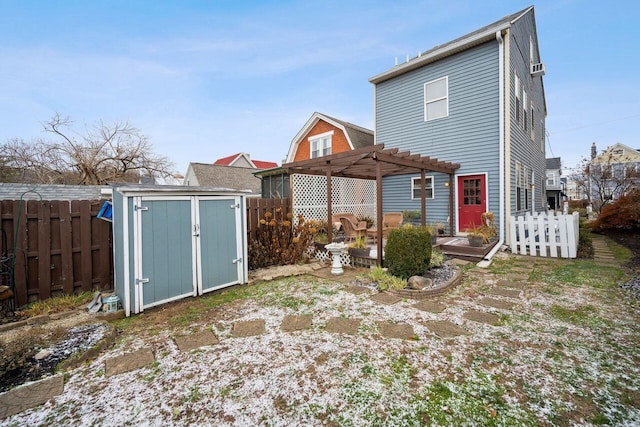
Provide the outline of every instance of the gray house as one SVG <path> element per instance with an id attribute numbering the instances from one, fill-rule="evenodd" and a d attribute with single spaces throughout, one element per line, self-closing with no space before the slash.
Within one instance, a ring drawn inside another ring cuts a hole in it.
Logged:
<path id="1" fill-rule="evenodd" d="M 546 159 L 546 188 L 547 204 L 548 208 L 554 210 L 562 208 L 562 200 L 565 195 L 564 192 L 565 183 L 562 179 L 561 174 L 561 158 L 557 157 Z"/>
<path id="2" fill-rule="evenodd" d="M 547 204 L 545 189 L 545 146 L 544 142 L 546 107 L 543 83 L 544 66 L 541 62 L 533 6 L 451 41 L 436 47 L 369 79 L 374 86 L 376 143 L 459 164 L 454 181 L 454 198 L 450 199 L 448 175 L 436 173 L 427 175 L 427 221 L 446 222 L 450 205 L 454 205 L 454 232 L 459 233 L 481 223 L 481 213 L 488 211 L 494 212 L 499 227 L 501 241 L 507 241 L 509 216 L 545 209 Z M 420 179 L 418 175 L 402 175 L 385 178 L 383 184 L 383 211 L 420 210 Z"/>
<path id="3" fill-rule="evenodd" d="M 217 187 L 243 191 L 249 190 L 253 195 L 259 195 L 261 190 L 261 184 L 260 179 L 254 176 L 256 169 L 252 168 L 199 163 L 191 162 L 188 167 L 183 184 L 187 186 Z"/>

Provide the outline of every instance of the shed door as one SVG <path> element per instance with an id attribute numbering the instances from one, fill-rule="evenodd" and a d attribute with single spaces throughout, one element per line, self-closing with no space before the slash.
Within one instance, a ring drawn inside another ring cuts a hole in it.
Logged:
<path id="1" fill-rule="evenodd" d="M 196 294 L 196 283 L 193 265 L 193 252 L 192 211 L 190 198 L 155 200 L 151 198 L 141 198 L 134 209 L 137 217 L 139 234 L 138 239 L 139 271 L 136 275 L 138 279 L 136 285 L 139 297 L 143 309 Z"/>
<path id="2" fill-rule="evenodd" d="M 458 220 L 459 230 L 461 231 L 482 225 L 481 215 L 486 211 L 486 178 L 484 174 L 483 175 L 461 176 L 458 177 Z"/>
<path id="3" fill-rule="evenodd" d="M 198 197 L 196 223 L 199 224 L 197 249 L 198 253 L 198 286 L 199 294 L 234 284 L 240 283 L 242 260 L 241 244 L 242 240 L 240 222 L 240 212 L 241 206 L 239 197 L 220 198 Z"/>

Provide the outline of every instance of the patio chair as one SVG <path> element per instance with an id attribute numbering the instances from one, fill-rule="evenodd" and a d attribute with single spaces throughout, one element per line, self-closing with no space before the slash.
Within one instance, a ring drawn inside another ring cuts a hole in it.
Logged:
<path id="1" fill-rule="evenodd" d="M 383 236 L 386 237 L 391 230 L 399 228 L 402 224 L 403 220 L 403 216 L 402 212 L 390 212 L 383 214 Z"/>
<path id="2" fill-rule="evenodd" d="M 345 218 L 349 220 L 355 228 L 360 228 L 365 227 L 366 229 L 366 221 L 358 221 L 358 220 L 354 214 L 350 213 L 340 213 L 332 215 L 332 222 L 335 224 L 341 224 L 341 218 Z"/>
<path id="3" fill-rule="evenodd" d="M 353 240 L 359 237 L 365 237 L 367 233 L 366 221 L 363 226 L 363 224 L 358 224 L 354 225 L 349 219 L 345 217 L 341 217 L 340 220 L 343 230 L 345 234 L 345 241 Z"/>

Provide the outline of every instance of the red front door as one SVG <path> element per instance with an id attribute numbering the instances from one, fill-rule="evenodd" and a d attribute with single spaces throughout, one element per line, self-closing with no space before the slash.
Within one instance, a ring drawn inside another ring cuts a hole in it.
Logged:
<path id="1" fill-rule="evenodd" d="M 458 177 L 458 221 L 459 231 L 463 232 L 467 229 L 482 225 L 481 220 L 481 216 L 486 210 L 486 194 L 485 175 L 473 175 L 471 176 L 462 176 Z"/>

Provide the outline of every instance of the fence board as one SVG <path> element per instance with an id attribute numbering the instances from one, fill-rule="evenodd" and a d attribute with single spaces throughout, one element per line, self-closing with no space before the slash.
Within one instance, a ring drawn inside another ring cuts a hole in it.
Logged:
<path id="1" fill-rule="evenodd" d="M 578 218 L 577 213 L 570 215 L 546 213 L 532 215 L 528 214 L 519 217 L 511 216 L 511 245 L 514 253 L 527 254 L 527 252 L 532 256 L 547 256 L 547 250 L 550 257 L 576 258 L 579 233 L 577 224 Z"/>
<path id="2" fill-rule="evenodd" d="M 74 289 L 73 270 L 73 256 L 71 232 L 72 234 L 70 203 L 67 201 L 59 202 L 60 227 L 61 257 L 61 277 L 63 292 L 67 294 L 72 294 Z"/>
<path id="3" fill-rule="evenodd" d="M 275 215 L 277 209 L 281 209 L 281 214 L 286 217 L 286 215 L 292 211 L 290 198 L 275 199 L 259 198 L 247 198 L 247 227 L 248 241 L 256 238 L 256 232 L 259 227 L 259 222 L 266 212 L 270 212 Z"/>
<path id="4" fill-rule="evenodd" d="M 51 297 L 51 236 L 50 217 L 51 213 L 49 203 L 47 202 L 40 202 L 37 206 L 37 222 L 38 232 L 37 236 L 38 244 L 38 254 L 37 258 L 38 268 L 38 299 L 44 299 Z"/>

